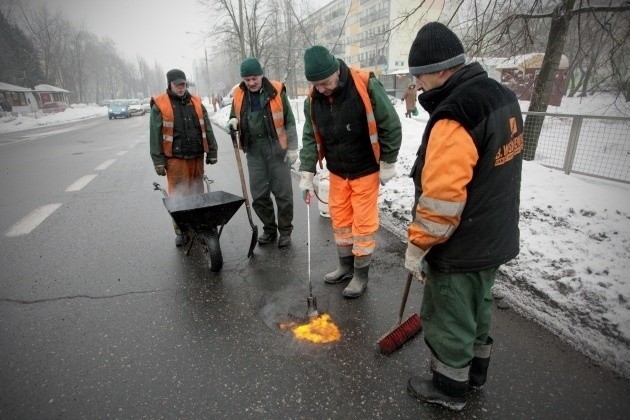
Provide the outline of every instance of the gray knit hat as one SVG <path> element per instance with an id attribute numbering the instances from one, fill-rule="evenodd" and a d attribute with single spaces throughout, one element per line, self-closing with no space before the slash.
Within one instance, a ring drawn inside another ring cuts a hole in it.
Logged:
<path id="1" fill-rule="evenodd" d="M 465 63 L 466 57 L 462 43 L 456 35 L 447 27 L 441 23 L 437 22 L 430 22 L 422 27 L 418 32 L 410 50 L 408 59 L 409 71 L 410 75 L 416 75 L 432 73 L 447 69 Z"/>
<path id="2" fill-rule="evenodd" d="M 305 77 L 309 81 L 313 82 L 325 79 L 339 69 L 339 61 L 331 54 L 329 50 L 322 46 L 316 45 L 307 49 L 304 54 Z"/>

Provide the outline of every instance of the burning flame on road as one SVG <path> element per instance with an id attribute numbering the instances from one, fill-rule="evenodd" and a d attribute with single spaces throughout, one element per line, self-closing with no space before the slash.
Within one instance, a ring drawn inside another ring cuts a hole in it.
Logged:
<path id="1" fill-rule="evenodd" d="M 308 323 L 301 325 L 294 323 L 280 324 L 280 329 L 291 329 L 293 332 L 295 337 L 299 339 L 306 340 L 316 343 L 328 343 L 338 341 L 341 337 L 341 333 L 338 327 L 333 322 L 328 314 L 324 314 L 310 318 Z"/>

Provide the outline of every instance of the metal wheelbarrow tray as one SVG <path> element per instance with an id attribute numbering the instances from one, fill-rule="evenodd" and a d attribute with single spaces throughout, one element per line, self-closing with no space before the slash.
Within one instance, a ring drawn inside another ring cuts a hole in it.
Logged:
<path id="1" fill-rule="evenodd" d="M 222 191 L 213 191 L 205 193 L 187 196 L 163 197 L 163 203 L 171 216 L 188 241 L 186 251 L 187 256 L 194 242 L 199 241 L 204 248 L 211 271 L 216 272 L 220 271 L 223 265 L 223 259 L 219 239 L 224 226 L 237 211 L 245 200 L 241 197 Z"/>

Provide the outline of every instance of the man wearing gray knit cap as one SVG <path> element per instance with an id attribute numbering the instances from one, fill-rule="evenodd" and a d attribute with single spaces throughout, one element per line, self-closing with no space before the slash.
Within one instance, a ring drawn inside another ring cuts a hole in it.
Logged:
<path id="1" fill-rule="evenodd" d="M 523 138 L 523 122 L 517 98 L 512 91 L 490 78 L 478 62 L 465 65 L 466 58 L 463 46 L 457 36 L 442 23 L 431 22 L 420 29 L 409 51 L 409 69 L 420 92 L 418 102 L 430 114 L 411 175 L 416 186 L 413 220 L 408 229 L 408 245 L 404 266 L 425 284 L 420 314 L 422 319 L 425 340 L 431 352 L 432 379 L 413 377 L 408 380 L 408 390 L 419 399 L 459 411 L 465 407 L 469 388 L 481 388 L 486 380 L 493 340 L 489 335 L 492 306 L 492 287 L 499 267 L 519 254 L 519 212 Z"/>

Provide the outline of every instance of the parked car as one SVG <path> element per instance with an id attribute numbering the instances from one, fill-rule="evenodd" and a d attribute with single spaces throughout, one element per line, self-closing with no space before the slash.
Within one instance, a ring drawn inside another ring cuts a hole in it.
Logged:
<path id="1" fill-rule="evenodd" d="M 128 107 L 129 105 L 127 101 L 121 100 L 111 102 L 108 108 L 108 115 L 109 119 L 122 118 L 129 118 L 130 116 Z"/>
<path id="2" fill-rule="evenodd" d="M 151 105 L 150 102 L 151 98 L 147 98 L 142 101 L 142 106 L 145 111 L 145 113 L 150 113 L 151 109 Z"/>
<path id="3" fill-rule="evenodd" d="M 43 104 L 42 109 L 44 113 L 49 114 L 61 112 L 65 111 L 68 107 L 68 104 L 64 102 L 58 101 L 54 101 L 52 102 L 48 102 Z"/>
<path id="4" fill-rule="evenodd" d="M 137 115 L 144 115 L 145 111 L 142 105 L 139 100 L 131 100 L 130 99 L 128 108 L 129 114 L 130 116 Z"/>

